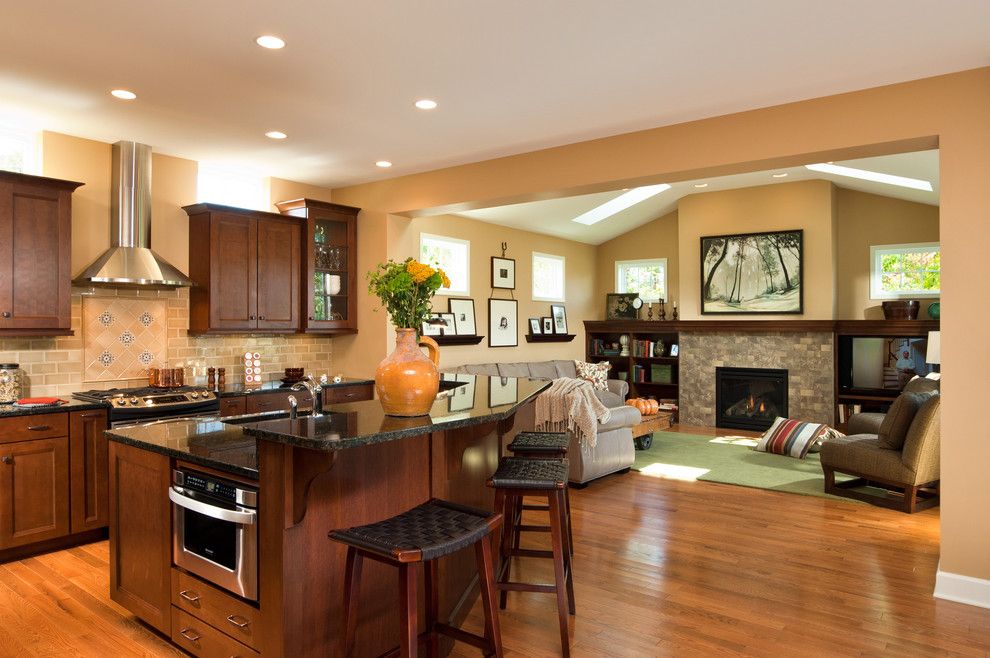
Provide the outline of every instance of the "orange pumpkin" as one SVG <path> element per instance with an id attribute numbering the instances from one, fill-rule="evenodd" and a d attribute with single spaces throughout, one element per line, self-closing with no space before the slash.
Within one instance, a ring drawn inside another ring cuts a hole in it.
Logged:
<path id="1" fill-rule="evenodd" d="M 659 402 L 654 399 L 649 400 L 650 405 L 649 414 L 654 415 L 658 413 L 659 409 Z"/>
<path id="2" fill-rule="evenodd" d="M 648 415 L 649 405 L 647 400 L 643 399 L 638 399 L 636 406 L 642 415 Z"/>

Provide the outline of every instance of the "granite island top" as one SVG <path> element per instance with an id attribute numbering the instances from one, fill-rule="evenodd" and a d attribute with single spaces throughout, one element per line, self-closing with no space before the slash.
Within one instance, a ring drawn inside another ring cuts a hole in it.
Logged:
<path id="1" fill-rule="evenodd" d="M 219 419 L 179 421 L 142 426 L 134 426 L 109 430 L 107 435 L 109 439 L 247 477 L 258 478 L 257 440 L 273 441 L 312 450 L 335 451 L 502 420 L 510 416 L 550 385 L 548 381 L 457 374 L 444 376 L 446 380 L 460 382 L 460 386 L 440 393 L 428 416 L 405 418 L 386 416 L 378 399 L 327 406 L 323 416 L 288 418 L 236 424 Z"/>
<path id="2" fill-rule="evenodd" d="M 82 401 L 66 397 L 66 403 L 55 406 L 31 407 L 19 407 L 13 404 L 0 404 L 0 418 L 8 418 L 12 417 L 54 413 L 60 413 L 101 409 L 108 410 L 109 406 L 103 403 Z"/>
<path id="3" fill-rule="evenodd" d="M 280 381 L 270 381 L 265 383 L 258 387 L 247 388 L 243 383 L 228 385 L 223 392 L 217 392 L 217 396 L 221 398 L 228 397 L 234 397 L 246 395 L 279 392 L 287 392 L 291 389 L 291 384 L 284 384 Z M 374 385 L 374 379 L 354 378 L 343 378 L 341 382 L 335 383 L 331 381 L 321 386 L 325 389 L 355 385 Z"/>

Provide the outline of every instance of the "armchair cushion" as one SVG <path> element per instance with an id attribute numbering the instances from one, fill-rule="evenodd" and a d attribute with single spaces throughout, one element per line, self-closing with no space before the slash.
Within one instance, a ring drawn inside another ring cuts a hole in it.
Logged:
<path id="1" fill-rule="evenodd" d="M 904 444 L 908 430 L 918 410 L 928 395 L 921 393 L 902 392 L 892 403 L 881 424 L 878 432 L 879 446 L 887 449 L 900 451 Z"/>
<path id="2" fill-rule="evenodd" d="M 863 434 L 878 434 L 886 414 L 871 412 L 864 412 L 851 415 L 848 422 L 848 435 Z"/>
<path id="3" fill-rule="evenodd" d="M 821 445 L 821 464 L 841 472 L 873 477 L 890 482 L 899 483 L 914 483 L 916 475 L 902 460 L 900 452 L 881 448 L 878 443 L 878 439 L 873 435 L 852 435 L 828 440 Z"/>
<path id="4" fill-rule="evenodd" d="M 940 465 L 940 395 L 935 395 L 928 398 L 920 407 L 911 424 L 904 442 L 902 456 L 903 464 L 917 474 L 917 484 L 929 482 L 939 479 Z"/>
<path id="5" fill-rule="evenodd" d="M 577 378 L 576 364 L 574 360 L 557 360 L 554 362 L 557 369 L 557 377 Z"/>

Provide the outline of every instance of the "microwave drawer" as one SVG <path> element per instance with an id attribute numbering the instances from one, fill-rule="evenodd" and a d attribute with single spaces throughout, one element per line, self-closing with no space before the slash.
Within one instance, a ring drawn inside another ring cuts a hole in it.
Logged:
<path id="1" fill-rule="evenodd" d="M 171 617 L 171 638 L 177 645 L 190 654 L 204 658 L 259 658 L 261 654 L 231 638 L 204 622 L 178 608 L 173 606 Z"/>
<path id="2" fill-rule="evenodd" d="M 256 649 L 260 646 L 259 640 L 260 626 L 260 611 L 255 607 L 191 575 L 174 568 L 171 574 L 171 601 L 174 606 L 219 630 L 230 637 Z"/>

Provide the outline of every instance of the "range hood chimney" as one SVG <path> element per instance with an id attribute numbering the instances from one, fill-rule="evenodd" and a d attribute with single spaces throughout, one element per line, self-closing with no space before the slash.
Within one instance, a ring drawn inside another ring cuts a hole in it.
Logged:
<path id="1" fill-rule="evenodd" d="M 112 146 L 111 214 L 110 229 L 111 247 L 98 258 L 73 280 L 73 285 L 86 286 L 167 289 L 195 285 L 187 276 L 151 250 L 151 177 L 152 155 L 150 146 L 128 141 L 119 141 Z"/>

